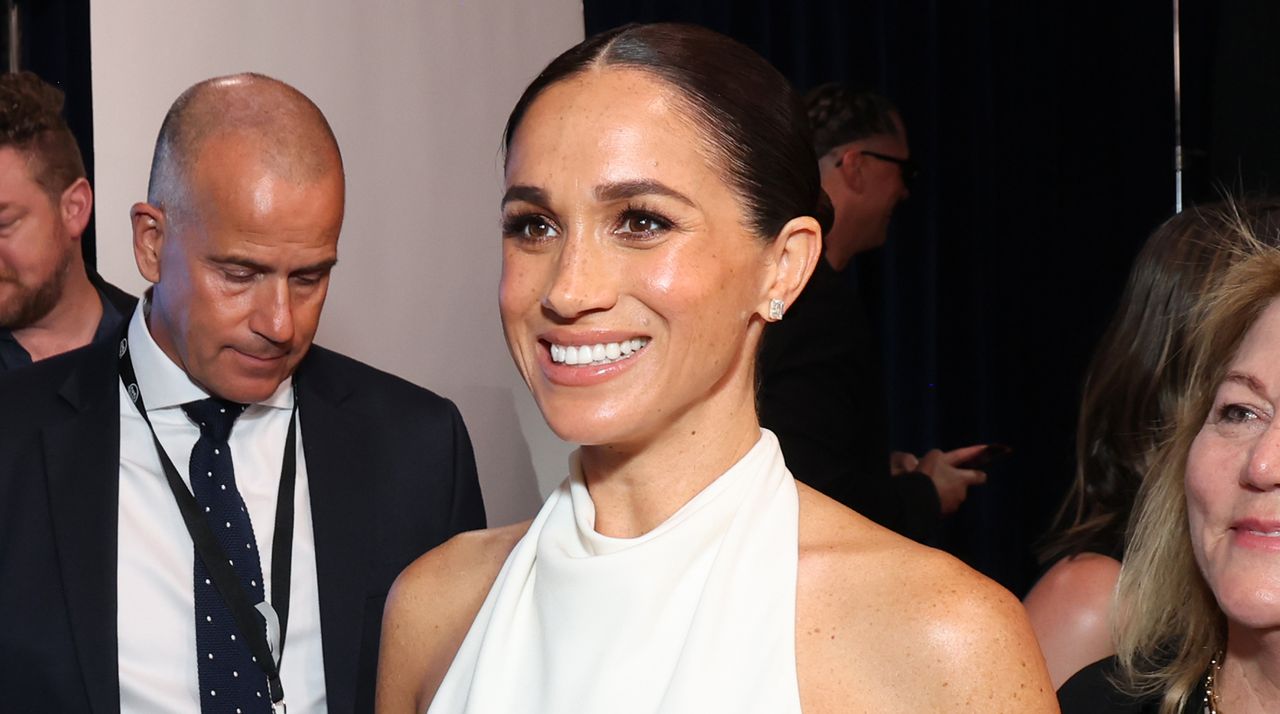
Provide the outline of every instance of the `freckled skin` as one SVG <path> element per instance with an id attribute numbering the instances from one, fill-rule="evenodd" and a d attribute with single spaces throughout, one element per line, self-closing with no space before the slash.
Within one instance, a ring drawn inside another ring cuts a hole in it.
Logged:
<path id="1" fill-rule="evenodd" d="M 672 431 L 693 432 L 701 421 L 723 414 L 725 401 L 734 401 L 740 411 L 752 401 L 746 352 L 759 338 L 760 323 L 750 321 L 764 287 L 768 244 L 746 230 L 738 199 L 721 180 L 719 168 L 706 162 L 703 141 L 679 112 L 671 88 L 638 71 L 606 71 L 554 85 L 534 102 L 514 137 L 506 172 L 506 184 L 536 186 L 548 195 L 550 206 L 508 205 L 505 211 L 535 210 L 555 221 L 563 234 L 544 246 L 530 246 L 510 237 L 505 239 L 500 304 L 507 340 L 517 365 L 553 430 L 564 439 L 581 444 L 613 444 L 656 441 Z M 537 363 L 537 335 L 554 325 L 630 330 L 651 338 L 643 360 L 621 377 L 593 388 L 561 388 L 545 379 Z M 653 178 L 694 200 L 696 207 L 662 196 L 644 196 L 643 205 L 671 216 L 680 226 L 651 241 L 626 241 L 615 234 L 617 215 L 629 202 L 596 200 L 593 189 L 608 182 Z"/>

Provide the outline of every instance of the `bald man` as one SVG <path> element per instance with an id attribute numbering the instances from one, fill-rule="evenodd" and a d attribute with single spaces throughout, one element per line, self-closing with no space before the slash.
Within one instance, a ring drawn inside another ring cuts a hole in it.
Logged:
<path id="1" fill-rule="evenodd" d="M 383 602 L 393 578 L 412 559 L 458 532 L 485 526 L 469 436 L 454 405 L 433 393 L 312 344 L 337 253 L 345 189 L 341 154 L 320 109 L 291 86 L 259 75 L 240 75 L 201 82 L 180 95 L 165 118 L 156 145 L 147 200 L 131 208 L 135 262 L 152 287 L 117 338 L 35 364 L 17 378 L 0 377 L 0 534 L 0 707 L 6 711 L 111 712 L 266 712 L 285 701 L 292 711 L 371 712 Z"/>

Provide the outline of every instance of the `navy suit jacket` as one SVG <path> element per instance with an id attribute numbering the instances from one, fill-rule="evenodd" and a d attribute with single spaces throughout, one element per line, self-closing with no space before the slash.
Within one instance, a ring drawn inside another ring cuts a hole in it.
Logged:
<path id="1" fill-rule="evenodd" d="M 0 377 L 0 710 L 113 713 L 119 710 L 117 654 L 117 538 L 120 422 L 116 344 L 107 340 Z M 330 712 L 372 711 L 382 610 L 392 580 L 414 558 L 458 532 L 485 527 L 485 520 L 470 440 L 453 403 L 405 381 L 319 347 L 312 348 L 297 370 L 296 386 L 313 517 L 326 689 Z"/>

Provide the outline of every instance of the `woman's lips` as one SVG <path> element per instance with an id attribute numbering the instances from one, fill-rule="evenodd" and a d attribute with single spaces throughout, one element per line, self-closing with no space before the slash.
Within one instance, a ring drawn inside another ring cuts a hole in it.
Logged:
<path id="1" fill-rule="evenodd" d="M 619 341 L 599 342 L 588 344 L 566 344 L 548 343 L 550 357 L 553 363 L 569 365 L 597 366 L 611 363 L 630 358 L 644 348 L 648 343 L 648 338 L 638 337 Z"/>
<path id="2" fill-rule="evenodd" d="M 1280 550 L 1280 521 L 1259 519 L 1243 519 L 1232 524 L 1231 529 L 1234 533 L 1236 542 L 1242 546 L 1256 549 L 1271 550 Z"/>
<path id="3" fill-rule="evenodd" d="M 609 380 L 629 369 L 646 350 L 651 340 L 646 336 L 598 333 L 577 335 L 561 334 L 544 335 L 538 342 L 538 359 L 544 375 L 553 384 L 564 386 L 590 386 Z"/>

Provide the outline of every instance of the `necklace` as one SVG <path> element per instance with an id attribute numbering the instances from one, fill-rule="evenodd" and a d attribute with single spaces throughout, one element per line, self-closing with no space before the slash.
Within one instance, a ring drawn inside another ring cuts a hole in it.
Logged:
<path id="1" fill-rule="evenodd" d="M 1205 693 L 1203 704 L 1203 710 L 1204 714 L 1220 714 L 1218 708 L 1218 693 L 1215 687 L 1216 680 L 1221 671 L 1221 662 L 1224 657 L 1223 651 L 1219 650 L 1212 658 L 1204 681 Z"/>

